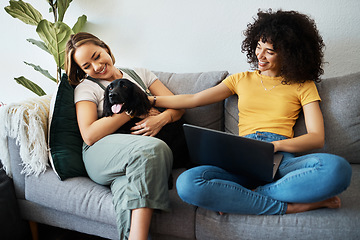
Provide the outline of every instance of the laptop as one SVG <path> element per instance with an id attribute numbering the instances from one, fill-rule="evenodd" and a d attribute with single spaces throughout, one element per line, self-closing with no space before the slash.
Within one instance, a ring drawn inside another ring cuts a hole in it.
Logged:
<path id="1" fill-rule="evenodd" d="M 193 162 L 198 165 L 213 165 L 233 173 L 247 176 L 251 178 L 265 183 L 272 182 L 284 155 L 278 153 L 274 154 L 274 147 L 271 143 L 243 137 L 223 132 L 205 128 L 188 124 L 184 124 L 183 126 L 191 160 Z"/>

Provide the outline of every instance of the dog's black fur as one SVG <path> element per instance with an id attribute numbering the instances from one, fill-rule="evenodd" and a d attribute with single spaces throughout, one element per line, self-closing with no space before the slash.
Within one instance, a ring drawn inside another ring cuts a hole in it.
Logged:
<path id="1" fill-rule="evenodd" d="M 103 113 L 105 117 L 114 115 L 111 109 L 111 105 L 118 104 L 124 104 L 120 112 L 121 113 L 125 111 L 129 112 L 134 116 L 139 116 L 147 114 L 151 108 L 151 105 L 145 92 L 141 90 L 138 86 L 127 79 L 117 79 L 110 83 L 106 89 L 104 99 Z"/>
<path id="2" fill-rule="evenodd" d="M 109 84 L 105 91 L 104 98 L 103 113 L 104 117 L 113 115 L 111 108 L 113 104 L 123 104 L 123 105 L 119 113 L 126 111 L 134 116 L 140 116 L 148 113 L 152 106 L 145 92 L 138 87 L 138 86 L 127 79 L 117 79 Z M 173 168 L 178 168 L 183 167 L 187 168 L 192 167 L 182 126 L 185 121 L 181 119 L 181 120 L 165 125 L 162 129 L 155 137 L 156 137 L 164 141 L 171 149 L 173 153 Z M 123 133 L 127 134 L 131 133 L 130 128 L 136 125 L 134 124 L 142 120 L 140 118 L 134 117 L 129 121 L 117 130 L 117 133 Z M 165 109 L 158 109 L 159 111 L 163 111 Z"/>

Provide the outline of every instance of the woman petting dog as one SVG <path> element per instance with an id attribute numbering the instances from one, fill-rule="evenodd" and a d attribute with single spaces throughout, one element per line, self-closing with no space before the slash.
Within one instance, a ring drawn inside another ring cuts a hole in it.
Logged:
<path id="1" fill-rule="evenodd" d="M 154 136 L 168 123 L 179 120 L 184 115 L 184 110 L 167 109 L 161 113 L 153 108 L 148 115 L 136 116 L 143 118 L 131 129 L 133 134 L 112 134 L 134 116 L 126 112 L 112 115 L 108 117 L 102 117 L 103 111 L 104 90 L 96 83 L 85 78 L 91 77 L 106 87 L 114 80 L 124 78 L 135 81 L 132 77 L 115 67 L 115 59 L 108 45 L 92 34 L 82 32 L 71 36 L 66 46 L 66 53 L 65 68 L 71 84 L 75 86 L 74 99 L 76 106 L 77 120 L 84 143 L 83 152 L 83 159 L 89 177 L 97 183 L 104 185 L 110 185 L 117 218 L 117 222 L 120 239 L 147 239 L 152 214 L 154 209 L 163 210 L 169 210 L 168 180 L 172 167 L 172 152 L 164 142 L 152 137 L 141 137 L 145 136 Z M 157 96 L 166 95 L 173 95 L 157 78 L 152 72 L 140 68 L 134 70 L 148 88 L 152 94 Z"/>
<path id="2" fill-rule="evenodd" d="M 221 213 L 229 213 L 267 215 L 303 212 L 320 208 L 340 208 L 341 201 L 338 195 L 349 186 L 352 172 L 349 163 L 341 157 L 329 154 L 317 153 L 295 157 L 294 153 L 320 148 L 324 145 L 324 127 L 323 118 L 319 104 L 320 98 L 315 83 L 320 81 L 320 77 L 323 73 L 323 53 L 324 43 L 313 20 L 303 14 L 293 11 L 270 11 L 259 11 L 253 23 L 249 23 L 244 35 L 245 39 L 242 43 L 242 51 L 246 53 L 248 61 L 255 71 L 238 73 L 230 76 L 217 86 L 192 95 L 180 95 L 165 97 L 150 98 L 157 106 L 177 109 L 192 108 L 221 101 L 234 94 L 238 94 L 239 122 L 239 135 L 274 143 L 274 152 L 281 152 L 284 156 L 274 182 L 260 186 L 244 176 L 235 175 L 213 166 L 200 166 L 187 170 L 178 178 L 176 186 L 179 195 L 185 202 Z M 302 109 L 304 114 L 307 133 L 301 136 L 294 137 L 293 127 Z"/>

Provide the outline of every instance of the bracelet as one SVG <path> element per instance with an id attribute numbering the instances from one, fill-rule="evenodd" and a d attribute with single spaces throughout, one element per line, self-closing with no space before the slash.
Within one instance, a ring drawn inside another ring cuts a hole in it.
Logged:
<path id="1" fill-rule="evenodd" d="M 154 96 L 153 100 L 152 107 L 155 107 L 156 101 L 156 96 Z"/>
<path id="2" fill-rule="evenodd" d="M 125 111 L 125 114 L 130 117 L 130 119 L 134 118 L 133 114 L 132 116 L 132 110 L 131 112 Z"/>

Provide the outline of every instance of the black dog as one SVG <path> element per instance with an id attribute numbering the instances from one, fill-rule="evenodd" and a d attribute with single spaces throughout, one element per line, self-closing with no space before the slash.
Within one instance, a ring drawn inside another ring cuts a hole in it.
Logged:
<path id="1" fill-rule="evenodd" d="M 146 94 L 136 85 L 127 79 L 117 79 L 110 83 L 106 89 L 104 99 L 103 113 L 105 117 L 113 115 L 115 113 L 121 113 L 125 111 L 133 116 L 139 116 L 147 114 L 151 108 L 151 105 Z"/>
<path id="2" fill-rule="evenodd" d="M 104 116 L 111 116 L 116 113 L 118 114 L 125 111 L 132 116 L 137 116 L 146 115 L 150 110 L 152 106 L 145 92 L 135 84 L 127 79 L 117 79 L 109 84 L 105 91 L 104 98 L 103 112 Z M 181 120 L 165 125 L 162 129 L 155 137 L 156 137 L 164 141 L 169 146 L 173 153 L 173 168 L 187 167 L 186 168 L 191 167 L 189 155 L 185 138 L 182 126 L 185 121 L 182 118 Z M 138 122 L 142 120 L 140 118 L 134 117 L 115 132 L 119 133 L 123 133 L 127 134 L 131 133 L 130 129 Z M 164 111 L 164 109 L 157 109 L 160 111 Z"/>

